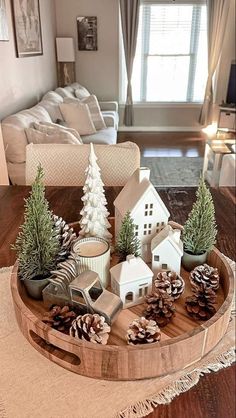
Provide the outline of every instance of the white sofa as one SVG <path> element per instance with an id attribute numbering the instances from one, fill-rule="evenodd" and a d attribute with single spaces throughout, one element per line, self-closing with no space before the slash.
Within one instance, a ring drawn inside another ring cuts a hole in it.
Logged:
<path id="1" fill-rule="evenodd" d="M 29 147 L 31 151 L 26 153 L 26 149 L 28 145 L 25 129 L 29 127 L 34 121 L 47 122 L 56 122 L 63 119 L 59 106 L 64 97 L 75 97 L 75 91 L 79 85 L 77 82 L 72 85 L 64 88 L 59 88 L 55 91 L 51 91 L 45 94 L 40 102 L 35 106 L 17 113 L 6 118 L 2 122 L 2 131 L 8 171 L 9 176 L 12 184 L 22 185 L 26 184 L 25 176 L 26 156 L 33 155 L 34 161 L 40 161 L 36 156 L 38 146 L 40 158 L 43 165 L 42 156 L 42 147 L 36 145 Z M 95 144 L 114 146 L 112 147 L 114 159 L 110 166 L 110 170 L 114 169 L 114 163 L 116 150 L 118 119 L 118 106 L 116 102 L 99 102 L 107 128 L 99 131 L 92 135 L 82 137 L 83 143 L 88 144 L 91 142 Z M 58 160 L 57 148 L 61 150 L 61 157 L 68 151 L 67 147 L 62 147 L 54 144 L 50 149 L 51 166 L 54 167 L 61 164 Z M 137 161 L 141 161 L 138 146 L 131 146 L 135 157 L 126 162 L 129 166 L 128 172 L 131 173 L 137 168 Z M 73 162 L 79 165 L 83 154 L 83 158 L 87 161 L 88 147 L 85 145 L 78 145 L 77 159 Z M 99 163 L 102 169 L 106 167 L 109 159 L 106 154 L 106 147 L 103 147 L 103 151 L 100 155 Z M 117 162 L 120 167 L 124 166 L 118 148 Z M 31 173 L 28 178 L 28 183 L 32 181 L 32 160 L 29 165 Z M 69 185 L 72 180 L 71 175 L 66 178 L 66 171 L 64 182 Z M 80 147 L 85 147 L 86 153 L 81 153 L 80 159 Z M 44 149 L 45 156 L 47 153 L 48 145 Z M 56 182 L 60 180 L 55 178 L 54 186 Z M 49 181 L 52 182 L 52 176 Z"/>

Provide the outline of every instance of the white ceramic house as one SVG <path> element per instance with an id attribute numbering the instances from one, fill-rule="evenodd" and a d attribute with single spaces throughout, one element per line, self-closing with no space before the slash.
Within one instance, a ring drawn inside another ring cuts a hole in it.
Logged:
<path id="1" fill-rule="evenodd" d="M 120 263 L 116 265 L 110 269 L 111 277 L 111 287 L 113 292 L 120 297 L 123 303 L 123 308 L 125 308 L 139 304 L 144 302 L 145 296 L 152 291 L 152 284 L 153 272 L 140 257 L 136 257 L 132 255 L 128 255 L 126 261 Z"/>
<path id="2" fill-rule="evenodd" d="M 141 255 L 145 262 L 151 262 L 152 257 L 151 252 L 151 240 L 168 222 L 170 214 L 154 187 L 150 181 L 150 169 L 146 168 L 140 168 L 135 171 L 117 197 L 114 202 L 115 210 L 115 227 L 116 237 L 119 232 L 123 218 L 129 210 L 135 223 L 136 235 L 141 240 Z"/>
<path id="3" fill-rule="evenodd" d="M 158 272 L 162 270 L 170 270 L 174 271 L 179 274 L 181 266 L 181 258 L 183 254 L 183 244 L 180 238 L 181 231 L 178 229 L 174 229 L 169 225 L 168 225 L 163 229 L 153 238 L 151 243 L 152 259 L 152 270 L 155 278 Z"/>

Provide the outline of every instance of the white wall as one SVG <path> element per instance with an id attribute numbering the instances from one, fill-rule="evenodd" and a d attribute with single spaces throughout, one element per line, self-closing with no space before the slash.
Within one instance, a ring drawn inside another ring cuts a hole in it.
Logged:
<path id="1" fill-rule="evenodd" d="M 118 27 L 119 22 L 118 17 L 118 7 L 119 5 L 118 0 L 72 0 L 68 1 L 62 0 L 55 0 L 56 10 L 57 36 L 70 36 L 74 37 L 76 46 L 76 77 L 77 81 L 84 85 L 99 98 L 106 100 L 113 99 L 118 99 L 119 67 L 119 51 L 118 38 L 119 34 Z M 77 30 L 76 20 L 77 16 L 97 16 L 98 22 L 98 51 L 78 51 Z"/>
<path id="2" fill-rule="evenodd" d="M 76 75 L 77 81 L 86 86 L 89 90 L 97 95 L 99 99 L 110 100 L 108 99 L 119 100 L 119 0 L 70 0 L 69 2 L 65 0 L 55 0 L 56 10 L 57 36 L 73 36 L 76 41 Z M 184 128 L 188 130 L 201 128 L 198 122 L 201 105 L 161 105 L 155 106 L 139 105 L 135 107 L 135 126 L 174 128 L 181 130 Z M 231 0 L 231 8 L 228 21 L 224 45 L 222 51 L 222 57 L 218 75 L 216 99 L 218 104 L 225 97 L 227 87 L 229 70 L 231 61 L 235 56 L 234 47 L 234 9 L 235 0 Z M 98 51 L 91 52 L 85 51 L 78 51 L 77 37 L 76 16 L 98 16 Z M 120 119 L 122 124 L 124 107 L 120 106 Z"/>
<path id="3" fill-rule="evenodd" d="M 57 80 L 56 73 L 55 42 L 55 34 L 56 30 L 54 0 L 40 0 L 40 7 L 43 45 L 43 55 L 34 57 L 16 58 L 12 18 L 11 13 L 10 0 L 6 0 L 7 12 L 10 42 L 0 42 L 0 120 L 8 115 L 24 108 L 29 107 L 36 103 L 47 90 L 55 88 Z"/>

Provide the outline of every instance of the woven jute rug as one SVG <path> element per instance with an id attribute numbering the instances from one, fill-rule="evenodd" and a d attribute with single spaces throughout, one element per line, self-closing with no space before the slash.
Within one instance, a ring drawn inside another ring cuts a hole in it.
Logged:
<path id="1" fill-rule="evenodd" d="M 142 418 L 152 411 L 155 406 L 168 403 L 176 396 L 188 390 L 198 383 L 200 376 L 206 373 L 214 372 L 231 365 L 234 361 L 234 347 L 235 343 L 234 326 L 234 318 L 233 314 L 227 333 L 215 349 L 199 362 L 184 370 L 167 377 L 131 382 L 124 382 L 104 381 L 83 377 L 72 373 L 51 362 L 38 353 L 27 341 L 20 332 L 15 320 L 10 291 L 10 268 L 0 269 L 0 292 L 1 298 L 0 321 L 0 418 L 120 418 Z M 231 262 L 232 268 L 235 269 L 235 263 Z"/>

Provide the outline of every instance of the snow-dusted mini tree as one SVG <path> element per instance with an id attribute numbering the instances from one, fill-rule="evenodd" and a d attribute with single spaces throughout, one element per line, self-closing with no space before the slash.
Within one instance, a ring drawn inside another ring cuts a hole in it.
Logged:
<path id="1" fill-rule="evenodd" d="M 107 202 L 104 191 L 104 185 L 101 178 L 100 169 L 97 163 L 97 158 L 94 151 L 93 145 L 91 142 L 90 146 L 89 165 L 85 171 L 86 177 L 85 183 L 83 189 L 84 194 L 82 200 L 84 204 L 83 208 L 80 213 L 82 217 L 80 221 L 80 225 L 81 229 L 79 233 L 80 237 L 97 237 L 102 238 L 109 242 L 112 240 L 112 236 L 108 230 L 111 226 L 108 220 L 109 213 L 106 208 Z"/>

